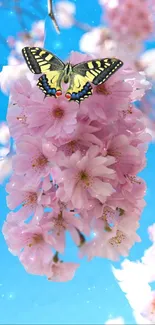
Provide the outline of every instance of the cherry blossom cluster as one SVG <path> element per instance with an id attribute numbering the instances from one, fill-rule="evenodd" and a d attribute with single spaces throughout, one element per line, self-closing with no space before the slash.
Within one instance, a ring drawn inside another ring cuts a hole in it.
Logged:
<path id="1" fill-rule="evenodd" d="M 109 52 L 114 55 L 118 54 L 118 50 L 122 58 L 126 58 L 135 64 L 135 68 L 138 68 L 139 58 L 141 53 L 144 49 L 144 41 L 152 36 L 154 31 L 155 10 L 153 8 L 153 4 L 154 0 L 136 0 L 138 1 L 130 0 L 98 0 L 102 8 L 103 8 L 102 25 L 91 30 L 87 33 L 82 36 L 80 43 L 81 49 L 87 52 L 98 51 L 102 55 L 105 50 Z M 97 37 L 91 38 L 92 34 Z M 92 40 L 90 43 L 90 37 Z"/>
<path id="2" fill-rule="evenodd" d="M 154 224 L 148 228 L 149 238 L 152 242 L 152 244 L 149 248 L 144 251 L 144 254 L 140 260 L 133 262 L 127 259 L 123 261 L 121 270 L 113 268 L 113 272 L 116 278 L 119 282 L 119 284 L 123 292 L 125 292 L 127 299 L 133 310 L 133 313 L 137 324 L 155 324 L 155 290 L 152 289 L 152 283 L 154 286 L 155 278 L 155 258 L 154 260 L 155 252 L 155 224 Z"/>
<path id="3" fill-rule="evenodd" d="M 125 65 L 103 84 L 94 87 L 93 95 L 79 104 L 67 101 L 64 94 L 58 98 L 45 97 L 36 84 L 36 77 L 29 73 L 20 76 L 11 86 L 7 119 L 11 135 L 14 139 L 16 144 L 16 154 L 13 158 L 13 173 L 7 186 L 7 204 L 11 211 L 8 215 L 3 227 L 3 233 L 11 253 L 18 257 L 27 272 L 44 276 L 53 281 L 67 281 L 73 278 L 75 272 L 79 265 L 76 258 L 71 262 L 66 262 L 64 255 L 66 251 L 66 234 L 70 234 L 74 243 L 78 248 L 78 257 L 88 256 L 88 261 L 97 256 L 115 261 L 122 256 L 127 257 L 130 249 L 135 243 L 141 241 L 137 231 L 141 214 L 145 205 L 144 199 L 146 188 L 145 181 L 136 175 L 146 166 L 146 157 L 147 145 L 150 141 L 143 118 L 143 113 L 135 107 L 134 102 L 140 101 L 149 86 L 143 74 L 133 71 L 129 66 Z M 73 64 L 90 59 L 90 56 L 72 52 L 70 60 Z"/>
<path id="4" fill-rule="evenodd" d="M 154 29 L 154 18 L 153 14 L 152 1 L 148 0 L 136 0 L 138 1 L 130 0 L 99 0 L 100 4 L 103 5 L 103 8 L 106 13 L 106 19 L 110 28 L 112 32 L 115 36 L 118 41 L 131 43 L 138 41 L 142 41 L 148 38 Z"/>
<path id="5" fill-rule="evenodd" d="M 99 26 L 92 27 L 76 20 L 76 6 L 72 2 L 66 1 L 60 1 L 56 7 L 57 19 L 61 28 L 69 28 L 73 25 L 84 30 L 84 32 L 79 43 L 80 50 L 86 53 L 95 55 L 98 58 L 116 56 L 126 62 L 130 63 L 135 71 L 141 71 L 145 72 L 146 76 L 152 83 L 152 89 L 146 93 L 144 99 L 138 107 L 145 115 L 145 123 L 147 122 L 148 131 L 150 132 L 153 142 L 155 139 L 155 122 L 154 105 L 155 97 L 154 93 L 155 85 L 155 70 L 154 66 L 155 58 L 155 50 L 153 49 L 145 50 L 144 41 L 152 38 L 155 30 L 155 0 L 99 0 L 102 10 L 101 25 Z"/>
<path id="6" fill-rule="evenodd" d="M 36 46 L 43 47 L 44 41 L 44 26 L 45 24 L 43 20 L 39 20 L 39 21 L 34 22 L 30 31 L 23 31 L 18 34 L 16 38 L 12 36 L 9 36 L 7 40 L 7 42 L 11 50 L 9 55 L 8 58 L 8 64 L 11 65 L 17 65 L 23 63 L 23 57 L 21 53 L 21 49 L 25 46 Z"/>

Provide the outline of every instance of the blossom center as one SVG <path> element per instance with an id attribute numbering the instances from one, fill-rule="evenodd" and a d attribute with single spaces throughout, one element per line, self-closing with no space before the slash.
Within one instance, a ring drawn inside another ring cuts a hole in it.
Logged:
<path id="1" fill-rule="evenodd" d="M 108 232 L 112 231 L 113 222 L 115 214 L 113 210 L 111 208 L 107 207 L 105 207 L 103 211 L 103 213 L 100 219 L 104 222 L 104 230 Z"/>
<path id="2" fill-rule="evenodd" d="M 117 151 L 117 147 L 116 150 L 112 149 L 108 149 L 107 152 L 108 155 L 116 157 L 121 157 L 121 152 Z"/>
<path id="3" fill-rule="evenodd" d="M 63 217 L 62 216 L 62 212 L 60 212 L 57 217 L 58 218 L 54 218 L 55 226 L 57 229 L 57 236 L 60 236 L 61 231 L 66 229 Z"/>
<path id="4" fill-rule="evenodd" d="M 129 179 L 132 184 L 136 184 L 135 183 L 140 185 L 141 183 L 142 182 L 138 180 L 136 176 L 128 175 L 129 174 L 125 175 L 124 174 L 125 178 Z"/>
<path id="5" fill-rule="evenodd" d="M 76 149 L 76 147 L 77 141 L 73 140 L 71 141 L 67 144 L 72 154 L 73 153 L 74 153 Z"/>
<path id="6" fill-rule="evenodd" d="M 29 193 L 25 199 L 24 203 L 22 204 L 23 206 L 34 205 L 37 201 L 37 194 L 35 193 Z"/>
<path id="7" fill-rule="evenodd" d="M 124 119 L 128 114 L 132 114 L 132 107 L 131 104 L 127 110 L 123 110 L 122 112 Z"/>
<path id="8" fill-rule="evenodd" d="M 48 163 L 48 159 L 42 154 L 41 155 L 34 159 L 32 163 L 32 167 L 35 168 L 42 168 Z"/>
<path id="9" fill-rule="evenodd" d="M 123 232 L 119 230 L 117 230 L 116 235 L 116 236 L 111 238 L 109 241 L 109 243 L 113 246 L 119 246 L 125 239 L 126 238 Z"/>
<path id="10" fill-rule="evenodd" d="M 86 171 L 80 171 L 78 176 L 81 182 L 87 187 L 89 187 L 91 183 L 91 181 L 90 177 Z"/>
<path id="11" fill-rule="evenodd" d="M 56 118 L 62 118 L 64 115 L 64 110 L 62 109 L 58 106 L 59 107 L 56 107 L 53 111 L 53 116 Z"/>
<path id="12" fill-rule="evenodd" d="M 44 241 L 42 234 L 34 234 L 32 238 L 31 243 L 28 244 L 29 247 L 31 247 L 35 245 L 39 244 Z"/>
<path id="13" fill-rule="evenodd" d="M 108 90 L 107 89 L 105 85 L 103 84 L 100 85 L 96 86 L 96 93 L 99 94 L 106 95 L 106 96 L 112 93 Z"/>

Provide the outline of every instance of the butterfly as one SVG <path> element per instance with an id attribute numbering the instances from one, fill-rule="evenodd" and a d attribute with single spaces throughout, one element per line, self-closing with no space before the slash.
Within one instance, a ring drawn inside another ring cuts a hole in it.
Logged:
<path id="1" fill-rule="evenodd" d="M 69 87 L 66 92 L 65 97 L 70 101 L 75 101 L 79 103 L 92 94 L 93 90 L 91 84 L 98 85 L 105 82 L 108 78 L 120 68 L 124 64 L 121 60 L 114 58 L 109 58 L 94 60 L 87 61 L 74 65 L 70 63 L 66 63 L 66 64 L 53 54 L 47 50 L 37 47 L 23 47 L 22 52 L 23 56 L 31 72 L 35 74 L 42 74 L 38 80 L 37 86 L 44 92 L 45 96 L 50 96 L 59 97 L 62 93 L 62 88 L 61 86 L 62 82 L 69 83 Z"/>

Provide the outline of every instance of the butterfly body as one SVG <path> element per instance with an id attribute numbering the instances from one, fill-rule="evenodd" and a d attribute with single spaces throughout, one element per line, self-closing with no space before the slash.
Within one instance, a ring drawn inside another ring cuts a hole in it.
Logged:
<path id="1" fill-rule="evenodd" d="M 29 68 L 32 73 L 38 74 L 42 74 L 38 80 L 37 86 L 44 92 L 45 96 L 50 96 L 59 97 L 62 93 L 62 83 L 69 84 L 65 97 L 70 101 L 75 101 L 79 103 L 83 100 L 91 95 L 93 90 L 91 84 L 98 85 L 104 82 L 115 72 L 123 65 L 123 62 L 119 60 L 114 58 L 110 58 L 95 60 L 87 61 L 74 65 L 70 63 L 66 63 L 66 64 L 50 52 L 40 48 L 36 47 L 26 47 L 22 49 L 22 53 Z"/>

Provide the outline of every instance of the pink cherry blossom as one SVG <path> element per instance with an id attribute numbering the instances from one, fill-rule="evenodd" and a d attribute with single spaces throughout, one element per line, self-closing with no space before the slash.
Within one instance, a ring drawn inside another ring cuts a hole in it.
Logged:
<path id="1" fill-rule="evenodd" d="M 12 137 L 16 140 L 22 136 L 20 135 L 26 135 L 29 133 L 30 135 L 30 132 L 28 128 L 27 118 L 28 114 L 28 108 L 19 106 L 16 102 L 11 102 L 9 105 L 7 117 L 7 120 L 10 127 L 10 132 Z"/>
<path id="2" fill-rule="evenodd" d="M 7 204 L 9 208 L 13 210 L 17 208 L 18 208 L 18 211 L 14 212 L 16 213 L 16 220 L 24 220 L 26 219 L 33 214 L 37 215 L 37 218 L 42 216 L 43 215 L 44 207 L 49 206 L 51 206 L 50 205 L 52 201 L 52 184 L 50 181 L 50 188 L 48 185 L 48 189 L 46 192 L 43 188 L 43 186 L 42 182 L 38 185 L 33 184 L 29 185 L 25 184 L 24 177 L 23 179 L 18 175 L 13 175 L 10 182 L 8 183 L 6 187 L 6 191 L 10 194 L 7 196 Z"/>
<path id="3" fill-rule="evenodd" d="M 45 134 L 45 136 L 57 139 L 58 138 L 63 138 L 74 131 L 77 122 L 76 118 L 78 109 L 78 105 L 76 103 L 72 103 L 68 104 L 64 99 L 58 98 L 59 99 L 51 98 L 47 98 L 42 104 L 38 105 L 36 110 L 36 105 L 34 102 L 34 106 L 31 106 L 29 115 L 27 121 L 30 129 L 36 134 Z"/>
<path id="4" fill-rule="evenodd" d="M 89 110 L 88 113 L 91 119 L 101 121 L 99 120 L 103 120 L 104 124 L 107 118 L 112 120 L 117 119 L 118 110 L 122 110 L 129 105 L 130 97 L 130 96 L 132 89 L 130 84 L 123 81 L 118 81 L 114 79 L 114 77 L 110 78 L 112 79 L 107 80 L 106 84 L 102 84 L 98 86 L 95 87 L 94 91 L 94 95 L 92 99 L 92 103 L 94 100 L 94 105 L 96 106 L 96 110 Z M 113 111 L 114 113 L 114 106 L 118 108 L 117 109 L 116 111 L 112 116 L 111 112 Z M 91 99 L 88 100 L 91 101 Z"/>
<path id="5" fill-rule="evenodd" d="M 54 246 L 53 246 L 58 252 L 63 253 L 65 249 L 65 233 L 67 229 L 70 233 L 77 246 L 80 244 L 80 239 L 77 230 L 82 230 L 82 222 L 79 218 L 75 217 L 73 212 L 65 211 L 60 210 L 59 212 L 52 212 L 47 215 L 42 219 L 41 218 L 40 224 L 42 225 L 51 231 L 52 235 L 55 240 Z"/>
<path id="6" fill-rule="evenodd" d="M 43 102 L 44 96 L 45 95 L 41 92 L 40 91 L 36 85 L 36 81 L 30 73 L 29 72 L 26 78 L 22 76 L 16 81 L 14 83 L 11 87 L 11 94 L 12 94 L 11 98 L 11 102 L 13 102 L 20 106 L 21 107 L 25 107 L 32 106 L 33 101 L 36 105 L 41 103 L 40 102 L 40 101 Z"/>
<path id="7" fill-rule="evenodd" d="M 144 1 L 142 6 L 141 0 L 137 0 L 136 2 L 132 0 L 128 0 L 124 1 L 120 0 L 115 1 L 111 0 L 107 1 L 108 0 L 100 0 L 101 4 L 103 3 L 106 9 L 107 19 L 109 23 L 111 28 L 116 36 L 117 39 L 122 39 L 125 43 L 128 38 L 128 42 L 130 42 L 134 39 L 136 41 L 147 38 L 149 34 L 153 31 L 153 17 L 151 7 L 148 1 Z M 132 22 L 135 21 L 135 24 Z"/>
<path id="8" fill-rule="evenodd" d="M 108 179 L 112 179 L 116 176 L 113 170 L 108 167 L 113 164 L 116 160 L 112 157 L 105 158 L 99 155 L 99 148 L 96 146 L 92 146 L 88 151 L 85 156 L 82 157 L 81 153 L 78 151 L 69 157 L 61 156 L 59 158 L 59 165 L 64 169 L 55 179 L 60 186 L 58 190 L 58 196 L 60 197 L 62 192 L 60 188 L 64 188 L 65 195 L 63 199 L 64 201 L 70 199 L 75 208 L 81 208 L 88 205 L 90 197 L 98 198 L 103 203 L 108 195 L 109 197 L 114 191 L 111 185 L 108 181 Z M 105 178 L 105 181 L 102 181 L 102 178 Z"/>
<path id="9" fill-rule="evenodd" d="M 92 125 L 90 120 L 83 120 L 77 119 L 78 122 L 75 127 L 74 131 L 63 138 L 61 138 L 53 139 L 53 143 L 59 148 L 58 151 L 60 151 L 64 152 L 66 156 L 70 155 L 77 151 L 78 150 L 82 152 L 84 154 L 90 146 L 92 144 L 100 146 L 102 146 L 102 142 L 95 134 L 96 132 L 100 130 L 100 126 L 96 127 Z"/>
<path id="10" fill-rule="evenodd" d="M 52 255 L 51 246 L 53 243 L 53 239 L 51 235 L 41 227 L 36 225 L 37 226 L 32 226 L 27 224 L 15 225 L 8 225 L 6 221 L 6 226 L 4 223 L 3 232 L 5 237 L 8 244 L 10 250 L 15 254 L 19 256 L 20 260 L 25 267 L 27 271 L 36 274 L 42 274 L 43 265 L 51 259 Z"/>
<path id="11" fill-rule="evenodd" d="M 31 136 L 25 135 L 20 142 L 18 142 L 17 152 L 17 156 L 13 156 L 13 169 L 16 173 L 18 175 L 24 175 L 29 182 L 31 182 L 32 177 L 33 179 L 34 184 L 35 183 L 39 182 L 40 178 L 49 175 L 52 166 L 52 162 L 49 160 L 54 159 L 54 157 L 56 152 L 56 148 L 52 143 L 40 138 L 36 139 Z"/>
<path id="12" fill-rule="evenodd" d="M 44 32 L 45 26 L 45 22 L 42 20 L 38 20 L 40 21 L 37 21 L 33 23 L 31 33 L 32 37 L 36 38 L 37 40 L 37 38 L 42 39 L 44 39 L 45 30 Z"/>
<path id="13" fill-rule="evenodd" d="M 102 27 L 95 27 L 86 33 L 82 35 L 79 45 L 80 45 L 80 49 L 84 52 L 89 53 L 96 56 L 97 57 L 112 57 L 113 55 L 113 53 L 116 49 L 116 42 L 112 40 L 112 37 L 111 32 L 108 28 Z"/>
<path id="14" fill-rule="evenodd" d="M 73 278 L 77 268 L 79 267 L 79 264 L 74 263 L 64 262 L 59 261 L 55 263 L 52 261 L 46 266 L 45 270 L 45 274 L 48 278 L 49 281 L 60 282 L 64 282 L 72 280 L 72 278 Z"/>
<path id="15" fill-rule="evenodd" d="M 58 1 L 60 2 L 56 3 L 56 18 L 58 21 L 59 25 L 65 28 L 71 28 L 74 23 L 74 16 L 76 9 L 75 5 L 72 2 L 68 1 Z"/>
<path id="16" fill-rule="evenodd" d="M 104 257 L 114 261 L 118 260 L 120 255 L 124 256 L 128 256 L 128 252 L 135 242 L 140 242 L 140 237 L 136 233 L 137 228 L 139 227 L 138 222 L 134 219 L 134 215 L 132 218 L 128 218 L 122 217 L 120 221 L 115 226 L 111 228 L 109 225 L 105 227 L 100 228 L 101 224 L 96 224 L 100 226 L 96 229 L 94 227 L 95 238 L 91 241 L 83 245 L 80 251 L 80 256 L 87 255 L 89 260 L 96 256 Z"/>

